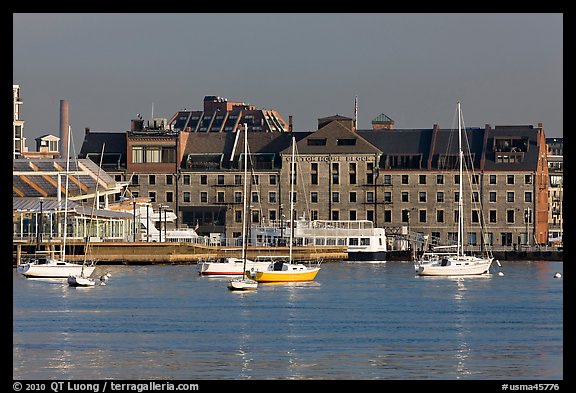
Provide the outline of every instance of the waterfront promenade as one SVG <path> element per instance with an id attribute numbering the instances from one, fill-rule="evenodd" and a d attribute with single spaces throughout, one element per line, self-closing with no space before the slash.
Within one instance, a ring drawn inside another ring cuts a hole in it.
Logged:
<path id="1" fill-rule="evenodd" d="M 99 264 L 110 265 L 151 264 L 194 264 L 204 259 L 241 256 L 241 248 L 237 246 L 220 246 L 185 243 L 112 242 L 95 242 L 90 244 L 91 248 L 90 254 Z M 515 260 L 550 260 L 559 261 L 563 260 L 563 251 L 556 248 L 528 247 L 521 247 L 516 249 L 508 247 L 493 250 L 494 257 L 500 261 Z M 333 262 L 347 260 L 348 255 L 344 246 L 300 246 L 292 248 L 294 259 L 320 258 L 327 262 Z M 52 243 L 46 242 L 39 245 L 35 242 L 13 240 L 13 266 L 17 265 L 21 259 L 34 254 L 37 249 L 47 251 L 57 251 L 60 243 Z M 264 247 L 249 246 L 247 250 L 247 257 L 251 259 L 257 256 L 284 256 L 289 254 L 289 248 L 284 246 Z M 72 242 L 67 244 L 67 260 L 72 261 L 83 261 L 85 243 Z M 408 250 L 388 250 L 387 260 L 405 261 L 413 259 L 413 253 Z"/>

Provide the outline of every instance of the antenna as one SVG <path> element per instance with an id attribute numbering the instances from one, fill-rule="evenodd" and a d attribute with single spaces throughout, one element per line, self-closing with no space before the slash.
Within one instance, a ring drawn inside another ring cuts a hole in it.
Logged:
<path id="1" fill-rule="evenodd" d="M 354 113 L 354 126 L 357 131 L 358 127 L 358 95 L 355 96 Z"/>
<path id="2" fill-rule="evenodd" d="M 152 102 L 151 117 L 151 119 L 149 120 L 153 121 L 154 117 L 154 103 Z"/>

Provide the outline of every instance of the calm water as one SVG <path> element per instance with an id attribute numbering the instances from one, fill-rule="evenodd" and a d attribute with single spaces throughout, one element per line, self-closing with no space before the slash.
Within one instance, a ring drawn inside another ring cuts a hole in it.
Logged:
<path id="1" fill-rule="evenodd" d="M 504 276 L 453 278 L 417 277 L 410 262 L 362 263 L 325 263 L 314 282 L 294 284 L 261 284 L 256 292 L 231 292 L 226 288 L 227 278 L 199 277 L 194 266 L 99 266 L 94 274 L 113 273 L 107 285 L 88 288 L 71 288 L 65 282 L 23 278 L 13 271 L 13 379 L 174 379 L 183 380 L 216 379 L 423 379 L 441 380 L 462 379 L 526 379 L 563 380 L 563 278 L 553 278 L 555 272 L 563 273 L 563 262 L 503 262 Z"/>

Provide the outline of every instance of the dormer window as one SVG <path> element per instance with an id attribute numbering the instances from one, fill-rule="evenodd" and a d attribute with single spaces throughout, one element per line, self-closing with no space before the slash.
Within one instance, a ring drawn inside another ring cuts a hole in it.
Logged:
<path id="1" fill-rule="evenodd" d="M 307 139 L 307 145 L 310 146 L 326 146 L 326 138 L 311 138 Z"/>

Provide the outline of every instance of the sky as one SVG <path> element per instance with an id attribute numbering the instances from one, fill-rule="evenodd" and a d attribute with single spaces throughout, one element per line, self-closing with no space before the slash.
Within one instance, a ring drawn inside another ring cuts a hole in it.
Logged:
<path id="1" fill-rule="evenodd" d="M 34 150 L 34 138 L 46 134 L 59 135 L 60 100 L 67 100 L 74 142 L 79 150 L 86 126 L 93 131 L 123 132 L 129 129 L 131 120 L 140 113 L 146 121 L 152 117 L 171 118 L 179 109 L 202 110 L 204 96 L 213 95 L 253 105 L 260 109 L 275 109 L 286 121 L 292 115 L 294 131 L 316 130 L 318 119 L 336 114 L 353 118 L 356 96 L 358 104 L 358 127 L 370 130 L 372 120 L 382 113 L 394 120 L 396 128 L 453 128 L 457 101 L 461 102 L 464 125 L 468 127 L 507 125 L 543 125 L 547 137 L 563 137 L 563 15 L 559 13 L 237 13 L 37 13 L 13 13 L 13 84 L 20 84 L 25 137 L 30 150 Z"/>

